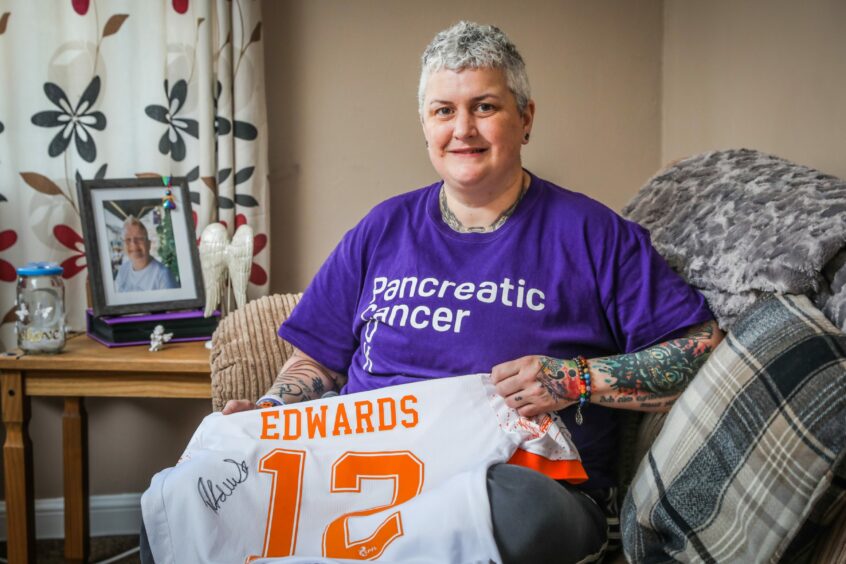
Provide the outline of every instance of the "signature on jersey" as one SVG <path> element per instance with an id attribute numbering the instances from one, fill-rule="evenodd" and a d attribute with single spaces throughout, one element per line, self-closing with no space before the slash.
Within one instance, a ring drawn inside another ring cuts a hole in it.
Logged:
<path id="1" fill-rule="evenodd" d="M 209 479 L 199 478 L 198 483 L 198 492 L 200 497 L 204 504 L 217 514 L 220 509 L 221 505 L 230 497 L 232 496 L 238 485 L 246 481 L 249 476 L 249 469 L 245 459 L 240 462 L 230 459 L 224 459 L 223 462 L 230 463 L 235 466 L 237 475 L 225 478 L 222 482 L 216 483 Z"/>

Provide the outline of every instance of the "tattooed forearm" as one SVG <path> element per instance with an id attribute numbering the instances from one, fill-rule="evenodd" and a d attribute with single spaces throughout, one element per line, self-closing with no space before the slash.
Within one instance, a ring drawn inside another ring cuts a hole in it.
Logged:
<path id="1" fill-rule="evenodd" d="M 563 360 L 545 356 L 540 358 L 540 364 L 541 368 L 538 374 L 537 378 L 539 382 L 554 399 L 559 400 L 575 400 L 579 398 L 578 377 L 578 366 L 573 360 Z"/>
<path id="2" fill-rule="evenodd" d="M 320 398 L 328 390 L 340 390 L 344 383 L 345 377 L 328 369 L 296 349 L 294 353 L 282 368 L 274 383 L 267 393 L 281 397 L 287 403 L 293 403 Z"/>
<path id="3" fill-rule="evenodd" d="M 595 403 L 608 407 L 612 407 L 632 409 L 635 408 L 641 411 L 667 411 L 672 407 L 676 400 L 678 393 L 671 396 L 654 394 L 644 395 L 638 395 L 623 391 L 618 391 L 615 393 L 605 394 L 594 398 Z"/>
<path id="4" fill-rule="evenodd" d="M 712 350 L 713 324 L 709 323 L 699 326 L 684 337 L 665 342 L 636 353 L 626 354 L 591 360 L 591 367 L 612 389 L 640 394 L 649 393 L 659 396 L 667 396 L 677 394 L 684 389 L 705 361 Z"/>
<path id="5" fill-rule="evenodd" d="M 666 398 L 666 396 L 655 394 L 637 394 L 637 395 L 627 392 L 620 392 L 622 393 L 599 395 L 596 403 L 604 404 L 623 403 L 636 402 L 640 403 L 653 402 L 657 400 L 661 400 Z"/>
<path id="6" fill-rule="evenodd" d="M 692 328 L 684 337 L 661 343 L 640 352 L 588 360 L 592 389 L 591 401 L 605 406 L 646 411 L 667 411 L 689 383 L 723 336 L 713 321 Z M 579 400 L 579 376 L 578 363 L 574 360 L 564 360 L 543 356 L 538 358 L 539 366 L 535 379 L 546 393 L 561 406 Z"/>

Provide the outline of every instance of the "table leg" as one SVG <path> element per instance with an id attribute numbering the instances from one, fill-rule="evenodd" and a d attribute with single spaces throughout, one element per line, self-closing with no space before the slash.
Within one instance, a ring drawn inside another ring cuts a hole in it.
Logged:
<path id="1" fill-rule="evenodd" d="M 3 371 L 0 375 L 0 386 L 2 414 L 6 437 L 3 449 L 4 461 L 5 496 L 7 513 L 8 561 L 12 564 L 33 562 L 35 558 L 34 540 L 35 536 L 34 499 L 32 472 L 32 447 L 27 428 L 30 416 L 30 400 L 25 395 L 23 372 L 17 371 Z"/>
<path id="2" fill-rule="evenodd" d="M 89 532 L 87 452 L 87 417 L 82 398 L 76 397 L 67 397 L 64 402 L 63 423 L 63 456 L 64 502 L 65 552 L 66 562 L 87 562 L 89 554 Z"/>

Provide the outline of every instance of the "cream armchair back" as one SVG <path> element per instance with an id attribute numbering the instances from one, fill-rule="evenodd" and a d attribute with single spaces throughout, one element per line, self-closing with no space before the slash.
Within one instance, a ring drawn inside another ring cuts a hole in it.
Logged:
<path id="1" fill-rule="evenodd" d="M 251 301 L 222 320 L 212 338 L 211 367 L 212 406 L 214 411 L 220 411 L 229 399 L 247 399 L 255 401 L 270 387 L 283 364 L 293 352 L 293 347 L 276 335 L 279 326 L 290 314 L 303 294 L 299 293 L 267 296 Z"/>

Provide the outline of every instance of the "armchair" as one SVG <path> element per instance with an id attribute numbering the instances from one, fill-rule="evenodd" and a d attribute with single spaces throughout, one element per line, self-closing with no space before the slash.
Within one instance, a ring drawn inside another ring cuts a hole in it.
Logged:
<path id="1" fill-rule="evenodd" d="M 219 412 L 229 399 L 248 399 L 255 401 L 272 385 L 280 369 L 293 352 L 293 347 L 278 337 L 277 331 L 282 322 L 287 318 L 301 297 L 301 294 L 279 294 L 262 297 L 247 304 L 222 320 L 212 338 L 212 351 L 210 356 L 212 396 L 212 409 Z"/>
<path id="2" fill-rule="evenodd" d="M 277 336 L 277 330 L 282 321 L 288 316 L 300 298 L 302 294 L 279 294 L 260 298 L 235 311 L 222 321 L 212 339 L 211 374 L 213 410 L 220 411 L 227 400 L 245 398 L 255 401 L 272 383 L 281 367 L 292 352 L 292 347 Z M 662 428 L 666 414 L 640 414 L 632 412 L 625 415 L 620 444 L 618 475 L 622 485 L 627 486 L 631 481 L 637 466 Z M 814 554 L 807 562 L 818 564 L 846 564 L 846 497 L 841 496 L 839 504 L 832 505 L 831 513 L 824 521 L 830 523 L 829 528 L 804 532 L 818 537 Z M 613 562 L 626 562 L 623 553 L 611 556 Z"/>

